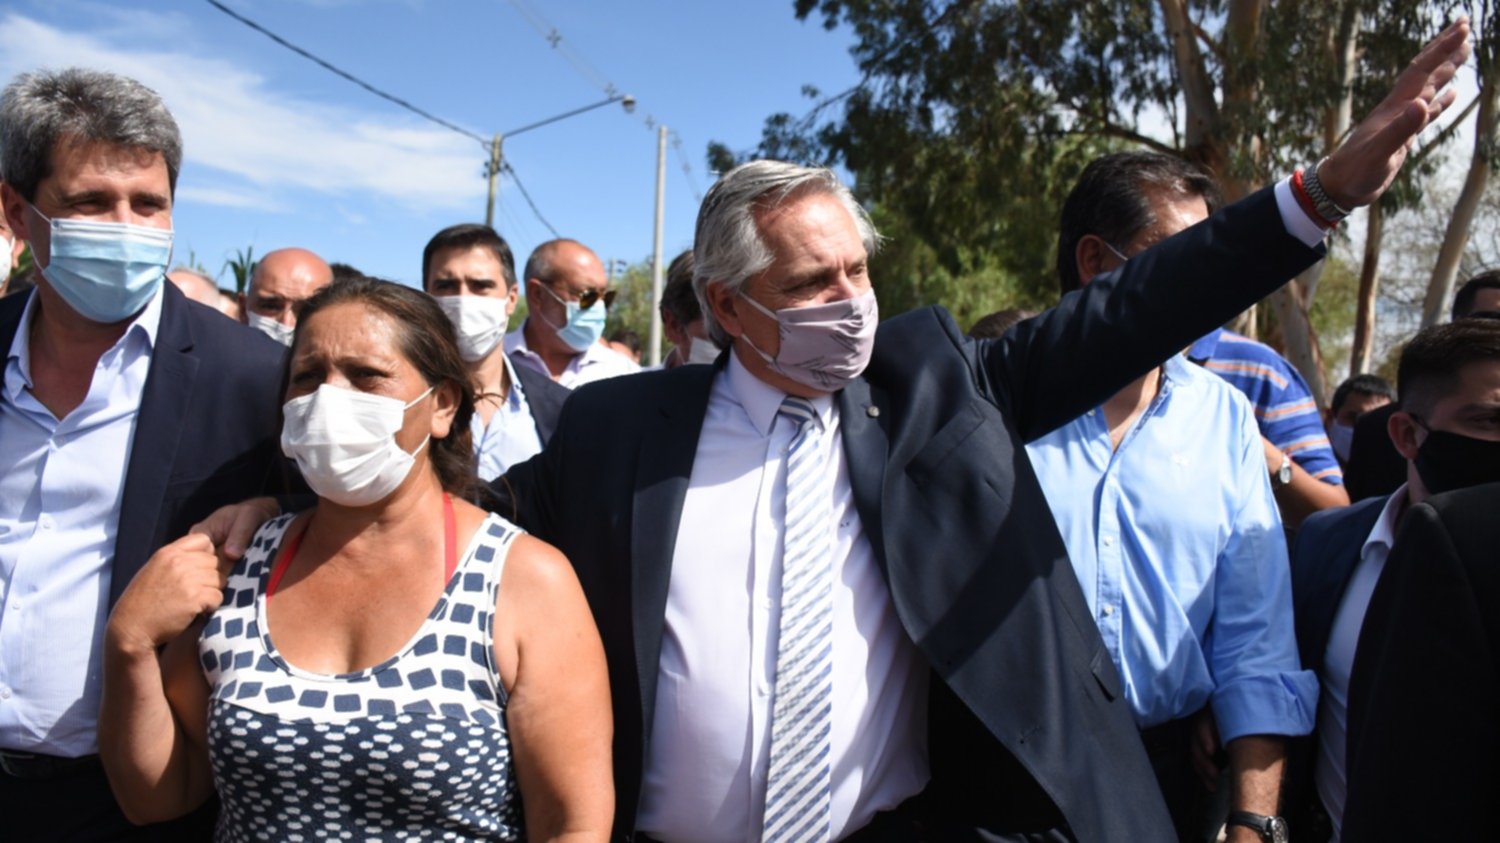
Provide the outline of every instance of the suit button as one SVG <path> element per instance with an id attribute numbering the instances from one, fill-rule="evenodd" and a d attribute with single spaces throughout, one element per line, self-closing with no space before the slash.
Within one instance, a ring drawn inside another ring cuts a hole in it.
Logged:
<path id="1" fill-rule="evenodd" d="M 880 415 L 880 410 L 878 406 L 871 405 L 866 408 L 867 417 L 878 418 Z"/>

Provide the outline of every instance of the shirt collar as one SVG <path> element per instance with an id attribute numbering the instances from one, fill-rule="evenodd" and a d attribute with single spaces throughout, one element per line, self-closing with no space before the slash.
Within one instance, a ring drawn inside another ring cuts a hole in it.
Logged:
<path id="1" fill-rule="evenodd" d="M 596 342 L 583 351 L 575 353 L 570 360 L 567 368 L 576 371 L 588 364 L 599 362 L 601 358 L 607 355 L 618 355 L 618 353 Z M 524 329 L 530 317 L 528 316 L 521 326 L 506 334 L 504 342 L 506 355 L 519 352 L 522 356 L 532 356 L 542 360 L 540 355 L 530 350 L 525 338 Z"/>
<path id="2" fill-rule="evenodd" d="M 1397 490 L 1390 495 L 1372 529 L 1361 549 L 1362 560 L 1373 548 L 1378 547 L 1388 552 L 1394 542 L 1397 521 L 1407 501 L 1407 484 L 1403 483 Z"/>
<path id="3" fill-rule="evenodd" d="M 524 394 L 525 389 L 516 369 L 511 360 L 508 351 L 502 350 L 502 359 L 511 387 L 507 395 L 506 401 L 516 410 L 527 405 Z"/>
<path id="4" fill-rule="evenodd" d="M 31 326 L 36 314 L 40 294 L 33 289 L 26 301 L 6 359 L 4 389 L 7 398 L 14 403 L 22 390 L 33 387 L 30 368 L 30 336 Z M 143 343 L 143 353 L 150 354 L 154 348 L 162 312 L 163 289 L 167 283 L 164 279 L 161 287 L 110 350 Z"/>
<path id="5" fill-rule="evenodd" d="M 747 414 L 751 422 L 762 435 L 770 434 L 781 406 L 788 394 L 761 380 L 748 371 L 741 362 L 737 352 L 731 351 L 724 376 L 727 377 L 730 392 Z M 833 395 L 824 395 L 810 400 L 824 429 L 830 425 L 834 406 Z"/>

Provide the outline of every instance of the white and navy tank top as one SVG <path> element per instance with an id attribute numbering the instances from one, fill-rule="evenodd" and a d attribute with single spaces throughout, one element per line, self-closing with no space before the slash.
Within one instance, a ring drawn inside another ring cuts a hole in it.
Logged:
<path id="1" fill-rule="evenodd" d="M 493 656 L 493 612 L 506 554 L 519 529 L 491 514 L 476 533 L 434 609 L 411 640 L 392 658 L 359 672 L 327 676 L 299 669 L 283 661 L 266 632 L 266 584 L 292 515 L 288 514 L 264 524 L 228 579 L 224 600 L 199 637 L 200 660 L 211 687 L 208 724 L 209 757 L 222 806 L 216 834 L 217 841 L 357 839 L 520 840 L 524 837 L 505 718 L 506 697 Z"/>

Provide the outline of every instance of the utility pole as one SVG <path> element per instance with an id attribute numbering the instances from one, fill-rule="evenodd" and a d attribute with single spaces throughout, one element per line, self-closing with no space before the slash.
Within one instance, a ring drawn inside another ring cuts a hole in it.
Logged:
<path id="1" fill-rule="evenodd" d="M 660 309 L 663 286 L 663 249 L 665 170 L 667 138 L 667 126 L 659 125 L 658 133 L 656 196 L 651 320 L 649 346 L 649 364 L 656 367 L 661 361 L 662 327 Z"/>
<path id="2" fill-rule="evenodd" d="M 493 228 L 494 209 L 497 195 L 498 178 L 502 162 L 502 153 L 503 133 L 496 133 L 492 139 L 488 169 L 488 200 L 485 221 L 486 226 Z"/>

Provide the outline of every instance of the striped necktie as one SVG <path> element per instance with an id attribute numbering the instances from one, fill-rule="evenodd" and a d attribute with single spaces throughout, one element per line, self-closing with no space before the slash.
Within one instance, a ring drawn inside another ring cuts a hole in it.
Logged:
<path id="1" fill-rule="evenodd" d="M 832 615 L 831 504 L 820 422 L 810 400 L 789 395 L 779 411 L 797 426 L 787 460 L 780 616 L 771 727 L 771 746 L 762 839 L 766 843 L 799 843 L 831 839 L 831 715 Z"/>

